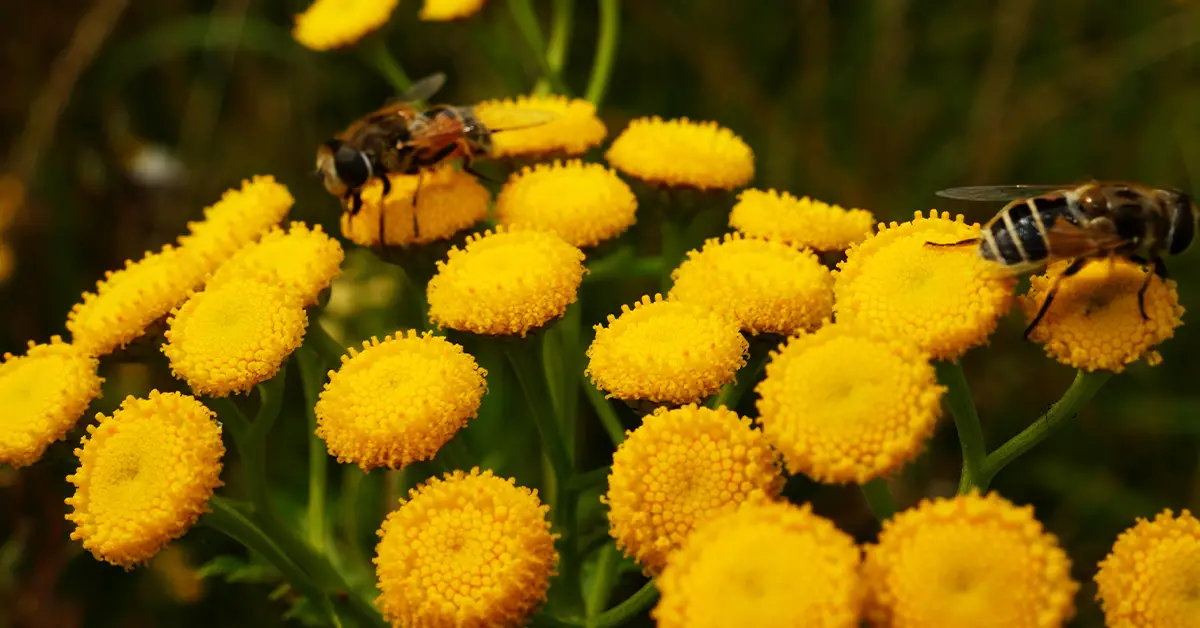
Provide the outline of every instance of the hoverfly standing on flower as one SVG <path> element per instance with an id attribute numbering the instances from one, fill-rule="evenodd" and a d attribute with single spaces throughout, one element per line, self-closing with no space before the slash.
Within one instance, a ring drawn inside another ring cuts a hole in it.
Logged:
<path id="1" fill-rule="evenodd" d="M 1154 274 L 1165 280 L 1168 272 L 1162 257 L 1184 253 L 1195 238 L 1200 212 L 1195 202 L 1181 190 L 1151 188 L 1136 183 L 1095 181 L 1072 187 L 1041 185 L 975 186 L 953 188 L 936 192 L 939 196 L 956 199 L 986 201 L 1011 201 L 981 228 L 981 237 L 950 243 L 926 243 L 932 246 L 976 245 L 982 258 L 998 263 L 1014 274 L 1035 271 L 1054 261 L 1073 260 L 1050 288 L 1036 316 L 1025 330 L 1026 339 L 1046 313 L 1056 293 L 1059 279 L 1077 274 L 1090 259 L 1118 256 L 1152 268 Z M 1144 295 L 1152 278 L 1149 270 L 1138 294 L 1139 309 L 1144 320 L 1148 320 L 1144 306 Z"/>

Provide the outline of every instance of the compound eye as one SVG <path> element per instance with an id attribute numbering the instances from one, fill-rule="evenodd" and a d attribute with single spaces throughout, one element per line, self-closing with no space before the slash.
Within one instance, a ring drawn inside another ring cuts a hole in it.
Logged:
<path id="1" fill-rule="evenodd" d="M 371 169 L 366 154 L 342 144 L 337 150 L 334 156 L 334 164 L 338 177 L 350 188 L 355 189 L 364 185 L 371 175 Z"/>

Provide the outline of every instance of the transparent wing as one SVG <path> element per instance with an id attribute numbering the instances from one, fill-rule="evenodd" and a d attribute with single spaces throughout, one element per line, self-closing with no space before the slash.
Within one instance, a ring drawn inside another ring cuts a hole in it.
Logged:
<path id="1" fill-rule="evenodd" d="M 545 125 L 557 119 L 559 114 L 550 111 L 534 109 L 503 107 L 486 110 L 485 116 L 480 116 L 478 110 L 473 111 L 474 115 L 492 132 L 515 131 Z"/>
<path id="2" fill-rule="evenodd" d="M 1072 185 L 1056 185 L 1019 184 L 1015 185 L 995 185 L 958 187 L 937 191 L 936 195 L 942 197 L 963 200 L 988 201 L 1008 201 L 1036 196 L 1046 193 L 1076 187 Z"/>
<path id="3" fill-rule="evenodd" d="M 417 80 L 397 99 L 402 101 L 415 102 L 428 100 L 433 96 L 444 86 L 446 79 L 446 74 L 439 72 Z"/>

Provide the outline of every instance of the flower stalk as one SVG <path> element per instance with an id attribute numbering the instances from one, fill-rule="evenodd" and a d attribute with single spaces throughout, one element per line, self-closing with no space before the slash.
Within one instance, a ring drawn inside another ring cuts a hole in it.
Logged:
<path id="1" fill-rule="evenodd" d="M 987 453 L 982 429 L 974 402 L 961 365 L 957 360 L 950 362 L 938 362 L 936 365 L 938 381 L 947 387 L 946 402 L 954 419 L 960 442 L 963 458 L 963 464 L 958 493 L 964 494 L 974 487 L 979 487 L 984 475 L 983 464 Z"/>

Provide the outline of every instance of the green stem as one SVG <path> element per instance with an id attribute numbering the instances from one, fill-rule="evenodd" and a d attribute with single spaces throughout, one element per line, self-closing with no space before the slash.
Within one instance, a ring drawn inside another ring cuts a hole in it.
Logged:
<path id="1" fill-rule="evenodd" d="M 592 70 L 586 92 L 585 98 L 598 107 L 602 104 L 609 82 L 614 61 L 619 37 L 620 17 L 620 0 L 599 0 L 600 16 L 600 24 Z"/>
<path id="2" fill-rule="evenodd" d="M 586 616 L 590 622 L 596 618 L 606 607 L 617 576 L 616 569 L 621 559 L 620 553 L 612 543 L 605 545 L 601 550 L 597 562 L 596 571 L 585 601 Z"/>
<path id="3" fill-rule="evenodd" d="M 349 555 L 349 560 L 355 564 L 369 564 L 369 559 L 362 543 L 364 534 L 360 534 L 359 515 L 363 481 L 367 475 L 357 468 L 353 467 L 345 469 L 342 475 L 341 496 L 339 501 L 341 516 L 341 524 Z M 396 507 L 396 502 L 390 502 L 386 507 L 390 509 Z"/>
<path id="4" fill-rule="evenodd" d="M 770 357 L 771 346 L 765 343 L 751 343 L 749 362 L 738 372 L 736 383 L 724 385 L 711 406 L 715 408 L 723 406 L 736 412 L 738 404 L 747 391 L 751 390 L 758 381 Z"/>
<path id="5" fill-rule="evenodd" d="M 659 597 L 659 592 L 654 580 L 650 580 L 638 591 L 615 607 L 608 610 L 594 618 L 589 620 L 587 624 L 587 628 L 614 628 L 624 624 L 634 617 L 646 611 Z"/>
<path id="6" fill-rule="evenodd" d="M 378 37 L 371 37 L 360 49 L 367 60 L 393 88 L 397 95 L 402 94 L 411 87 L 412 82 L 397 59 L 391 54 L 382 38 Z"/>
<path id="7" fill-rule="evenodd" d="M 552 28 L 549 42 L 546 53 L 547 64 L 552 71 L 561 77 L 569 44 L 574 14 L 574 0 L 554 0 L 552 18 Z M 543 95 L 549 92 L 550 86 L 548 81 L 544 78 L 539 80 L 534 90 L 534 94 Z"/>
<path id="8" fill-rule="evenodd" d="M 598 389 L 585 375 L 581 385 L 587 397 L 614 446 L 619 446 L 625 438 L 625 429 L 615 411 L 603 392 Z"/>
<path id="9" fill-rule="evenodd" d="M 983 466 L 986 455 L 986 447 L 980 422 L 963 369 L 958 362 L 938 362 L 936 366 L 938 380 L 947 387 L 946 400 L 956 425 L 963 456 L 963 464 L 958 491 L 960 495 L 975 487 L 980 487 L 983 480 Z"/>
<path id="10" fill-rule="evenodd" d="M 294 354 L 298 362 L 305 400 L 306 413 L 308 420 L 308 462 L 309 486 L 306 519 L 307 541 L 319 552 L 324 552 L 326 537 L 327 463 L 327 451 L 324 441 L 316 434 L 317 422 L 314 410 L 324 376 L 320 356 L 308 346 L 301 346 Z"/>
<path id="11" fill-rule="evenodd" d="M 543 79 L 549 82 L 552 89 L 557 93 L 568 95 L 568 91 L 563 83 L 559 74 L 550 64 L 547 57 L 546 47 L 537 16 L 533 8 L 531 0 L 509 0 L 507 4 L 511 14 L 539 66 Z"/>
<path id="12" fill-rule="evenodd" d="M 897 506 L 885 480 L 881 478 L 876 478 L 860 486 L 861 491 L 871 511 L 878 521 L 882 522 L 892 517 L 897 512 Z"/>

